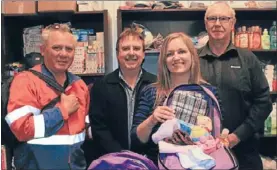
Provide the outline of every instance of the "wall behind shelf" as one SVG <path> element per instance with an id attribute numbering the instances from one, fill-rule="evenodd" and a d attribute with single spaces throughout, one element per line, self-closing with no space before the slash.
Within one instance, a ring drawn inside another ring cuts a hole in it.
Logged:
<path id="1" fill-rule="evenodd" d="M 103 4 L 104 9 L 108 10 L 108 24 L 109 34 L 108 32 L 109 41 L 108 45 L 110 54 L 107 55 L 110 55 L 106 57 L 108 58 L 106 69 L 107 73 L 111 72 L 116 69 L 118 68 L 118 63 L 116 57 L 116 52 L 115 47 L 116 49 L 117 31 L 117 10 L 120 6 L 125 4 L 125 1 L 103 1 L 104 5 Z"/>
<path id="2" fill-rule="evenodd" d="M 107 73 L 111 72 L 117 68 L 118 68 L 118 63 L 116 57 L 116 52 L 115 47 L 116 49 L 117 31 L 117 10 L 119 7 L 120 6 L 125 4 L 125 2 L 123 1 L 104 1 L 104 9 L 107 9 L 108 11 L 108 17 L 109 41 L 110 41 L 108 45 L 110 49 L 109 48 L 110 53 L 108 57 L 109 59 L 107 67 Z"/>

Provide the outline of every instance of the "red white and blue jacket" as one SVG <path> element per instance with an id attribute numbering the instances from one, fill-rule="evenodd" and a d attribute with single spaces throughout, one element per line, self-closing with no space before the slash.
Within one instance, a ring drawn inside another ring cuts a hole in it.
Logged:
<path id="1" fill-rule="evenodd" d="M 87 86 L 79 77 L 67 72 L 67 78 L 69 83 L 65 90 L 65 95 L 73 94 L 77 97 L 80 105 L 79 109 L 74 113 L 69 116 L 65 108 L 59 102 L 52 108 L 41 111 L 41 109 L 53 99 L 59 95 L 59 93 L 51 88 L 42 80 L 30 72 L 24 72 L 17 74 L 11 84 L 8 106 L 8 113 L 5 119 L 13 132 L 19 141 L 23 141 L 25 143 L 19 145 L 15 150 L 14 154 L 15 160 L 15 166 L 19 169 L 86 169 L 86 164 L 81 146 L 85 139 L 85 118 L 88 113 L 89 101 L 89 94 Z M 40 72 L 54 79 L 52 73 L 43 65 L 36 65 L 33 69 Z"/>

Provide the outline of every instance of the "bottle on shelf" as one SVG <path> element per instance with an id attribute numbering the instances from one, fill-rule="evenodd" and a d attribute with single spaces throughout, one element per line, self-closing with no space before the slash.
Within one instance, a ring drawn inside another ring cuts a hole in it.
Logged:
<path id="1" fill-rule="evenodd" d="M 243 48 L 248 48 L 248 34 L 246 30 L 246 26 L 242 26 L 242 31 L 240 35 L 240 47 Z"/>
<path id="2" fill-rule="evenodd" d="M 232 31 L 232 44 L 236 45 L 235 44 L 235 31 L 233 26 Z"/>
<path id="3" fill-rule="evenodd" d="M 263 34 L 261 39 L 262 43 L 262 49 L 264 49 L 269 50 L 270 48 L 270 36 L 268 34 L 268 30 L 266 29 L 264 29 Z"/>
<path id="4" fill-rule="evenodd" d="M 272 91 L 276 92 L 277 90 L 277 66 L 276 68 L 277 65 L 274 66 L 274 71 L 272 85 Z"/>
<path id="5" fill-rule="evenodd" d="M 259 26 L 254 26 L 253 29 L 254 27 L 253 34 L 253 49 L 260 49 L 261 45 L 261 37 L 260 30 Z"/>
<path id="6" fill-rule="evenodd" d="M 276 21 L 273 21 L 273 23 L 269 30 L 270 38 L 270 49 L 277 49 L 277 34 Z"/>
<path id="7" fill-rule="evenodd" d="M 273 103 L 273 109 L 271 115 L 271 135 L 276 135 L 276 129 L 277 131 L 276 122 L 276 103 Z"/>
<path id="8" fill-rule="evenodd" d="M 253 49 L 253 27 L 249 27 L 251 28 L 248 28 L 248 47 L 249 49 Z"/>
<path id="9" fill-rule="evenodd" d="M 271 115 L 269 115 L 265 121 L 265 125 L 264 132 L 266 134 L 271 134 Z"/>
<path id="10" fill-rule="evenodd" d="M 240 47 L 240 39 L 241 27 L 238 27 L 237 30 L 237 32 L 235 36 L 235 45 L 236 47 Z"/>

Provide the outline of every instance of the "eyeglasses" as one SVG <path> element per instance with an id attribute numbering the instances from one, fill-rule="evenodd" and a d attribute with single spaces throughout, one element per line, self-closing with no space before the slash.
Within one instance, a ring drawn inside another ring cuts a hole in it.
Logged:
<path id="1" fill-rule="evenodd" d="M 213 16 L 208 17 L 206 18 L 208 22 L 212 23 L 216 23 L 217 20 L 219 20 L 219 22 L 224 23 L 228 23 L 231 18 L 232 20 L 232 17 L 223 16 L 219 17 Z"/>

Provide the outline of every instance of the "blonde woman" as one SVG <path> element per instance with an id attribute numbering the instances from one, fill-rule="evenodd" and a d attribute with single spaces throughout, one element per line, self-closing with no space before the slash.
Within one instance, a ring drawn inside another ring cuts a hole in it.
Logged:
<path id="1" fill-rule="evenodd" d="M 156 83 L 147 86 L 142 90 L 138 106 L 135 112 L 131 134 L 132 144 L 132 148 L 136 148 L 136 151 L 145 154 L 157 164 L 157 159 L 158 149 L 157 145 L 152 142 L 151 138 L 152 134 L 156 132 L 160 125 L 162 123 L 175 117 L 174 110 L 167 106 L 162 106 L 163 102 L 170 92 L 172 90 L 179 85 L 184 84 L 207 84 L 202 78 L 200 71 L 199 60 L 196 50 L 194 47 L 193 43 L 189 37 L 183 33 L 172 33 L 166 37 L 161 49 L 158 64 L 158 79 Z M 211 85 L 210 88 L 214 88 Z"/>

